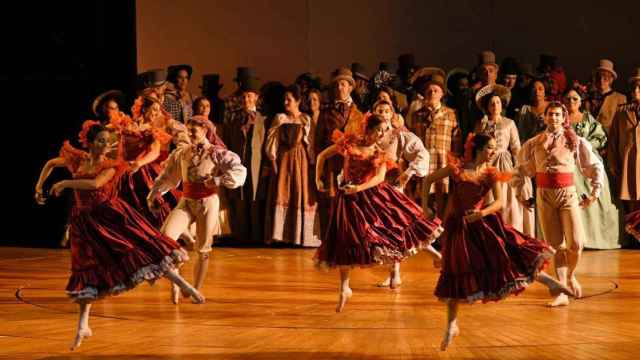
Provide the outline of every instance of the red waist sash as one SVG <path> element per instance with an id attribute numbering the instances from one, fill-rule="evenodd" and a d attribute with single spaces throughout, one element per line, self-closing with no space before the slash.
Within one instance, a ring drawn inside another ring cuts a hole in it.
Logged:
<path id="1" fill-rule="evenodd" d="M 543 188 L 563 188 L 575 185 L 574 184 L 573 173 L 536 173 L 536 186 Z"/>
<path id="2" fill-rule="evenodd" d="M 189 182 L 183 182 L 183 196 L 187 198 L 197 200 L 205 198 L 217 193 L 217 188 L 211 188 L 207 187 L 204 183 L 196 182 L 197 183 Z"/>

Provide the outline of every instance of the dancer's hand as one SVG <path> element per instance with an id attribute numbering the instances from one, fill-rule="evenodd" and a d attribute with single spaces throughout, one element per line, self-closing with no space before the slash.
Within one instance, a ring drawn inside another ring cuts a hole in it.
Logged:
<path id="1" fill-rule="evenodd" d="M 398 177 L 397 182 L 397 186 L 401 189 L 403 189 L 406 185 L 410 179 L 410 176 L 405 172 Z"/>
<path id="2" fill-rule="evenodd" d="M 349 194 L 348 195 L 356 193 L 359 191 L 357 185 L 349 184 L 342 186 L 341 189 L 342 190 L 343 190 L 345 194 Z"/>
<path id="3" fill-rule="evenodd" d="M 66 180 L 63 180 L 53 185 L 50 192 L 55 196 L 60 196 L 63 191 L 66 187 Z"/>
<path id="4" fill-rule="evenodd" d="M 467 212 L 464 218 L 467 222 L 474 222 L 480 220 L 483 216 L 482 211 L 480 210 L 474 209 L 467 211 Z"/>
<path id="5" fill-rule="evenodd" d="M 326 192 L 327 190 L 324 185 L 323 181 L 318 177 L 317 176 L 315 180 L 317 189 L 320 192 Z"/>
<path id="6" fill-rule="evenodd" d="M 131 161 L 129 162 L 131 173 L 133 174 L 137 172 L 141 167 L 139 163 L 136 161 Z"/>
<path id="7" fill-rule="evenodd" d="M 532 199 L 524 199 L 521 194 L 518 194 L 516 197 L 519 203 L 524 207 L 529 209 L 533 209 L 534 207 L 534 201 L 533 203 Z"/>
<path id="8" fill-rule="evenodd" d="M 46 197 L 45 197 L 41 188 L 36 188 L 35 194 L 34 196 L 35 200 L 38 205 L 44 205 L 46 201 Z"/>
<path id="9" fill-rule="evenodd" d="M 593 196 L 592 195 L 588 196 L 583 196 L 581 202 L 580 200 L 579 206 L 582 208 L 586 208 L 592 204 L 597 199 Z"/>
<path id="10" fill-rule="evenodd" d="M 151 191 L 147 197 L 147 205 L 150 211 L 154 214 L 156 214 L 160 209 L 159 203 L 157 200 L 157 194 Z"/>

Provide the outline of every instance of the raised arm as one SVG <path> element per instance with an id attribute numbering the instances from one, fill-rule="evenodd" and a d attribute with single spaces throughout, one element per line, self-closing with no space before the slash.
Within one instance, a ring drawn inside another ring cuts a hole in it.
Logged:
<path id="1" fill-rule="evenodd" d="M 42 169 L 37 182 L 35 186 L 35 198 L 39 205 L 44 204 L 43 185 L 50 175 L 54 168 L 61 167 L 65 167 L 65 159 L 61 157 L 58 157 L 51 159 L 46 163 Z"/>
<path id="2" fill-rule="evenodd" d="M 215 154 L 216 160 L 216 172 L 213 176 L 213 184 L 208 185 L 214 185 L 218 187 L 223 186 L 230 189 L 234 189 L 243 185 L 246 179 L 247 173 L 246 167 L 242 165 L 240 157 L 230 150 L 217 150 Z"/>
<path id="3" fill-rule="evenodd" d="M 155 140 L 151 145 L 149 151 L 141 157 L 132 162 L 133 171 L 135 172 L 144 166 L 156 160 L 160 156 L 161 145 L 159 141 Z"/>
<path id="4" fill-rule="evenodd" d="M 331 145 L 321 152 L 318 156 L 316 160 L 316 180 L 315 178 L 317 189 L 321 192 L 325 192 L 326 190 L 322 181 L 322 178 L 324 174 L 324 165 L 326 160 L 334 156 L 339 153 L 337 145 Z"/>
<path id="5" fill-rule="evenodd" d="M 106 184 L 112 179 L 116 172 L 116 168 L 109 168 L 100 172 L 95 178 L 91 179 L 83 179 L 63 180 L 57 183 L 52 187 L 51 191 L 55 196 L 59 196 L 63 190 L 67 188 L 77 190 L 96 190 L 102 187 Z"/>

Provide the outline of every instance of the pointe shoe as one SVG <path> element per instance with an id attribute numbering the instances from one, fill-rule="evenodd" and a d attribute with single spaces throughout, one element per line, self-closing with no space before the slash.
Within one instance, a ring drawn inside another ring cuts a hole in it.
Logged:
<path id="1" fill-rule="evenodd" d="M 571 297 L 575 297 L 575 295 L 573 291 L 565 285 L 562 284 L 562 283 L 556 282 L 555 283 L 549 286 L 549 292 L 551 296 L 556 297 L 561 294 L 564 294 Z"/>
<path id="2" fill-rule="evenodd" d="M 395 276 L 392 276 L 390 280 L 390 282 L 389 286 L 391 289 L 395 289 L 399 288 L 402 283 L 402 280 L 398 278 L 397 280 Z"/>
<path id="3" fill-rule="evenodd" d="M 190 291 L 191 301 L 193 304 L 204 304 L 206 300 L 205 296 L 196 289 L 194 288 L 193 287 Z"/>
<path id="4" fill-rule="evenodd" d="M 87 338 L 92 336 L 92 330 L 89 328 L 80 328 L 77 333 L 73 344 L 69 350 L 73 351 L 80 347 L 81 344 L 84 338 Z"/>
<path id="5" fill-rule="evenodd" d="M 346 304 L 347 300 L 352 296 L 352 290 L 350 289 L 345 290 L 347 291 L 342 291 L 340 294 L 339 300 L 338 304 L 336 308 L 336 312 L 341 312 Z"/>
<path id="6" fill-rule="evenodd" d="M 452 342 L 454 337 L 455 337 L 459 335 L 459 329 L 457 325 L 449 328 L 447 330 L 441 343 L 440 350 L 442 351 L 446 351 L 448 347 Z"/>
<path id="7" fill-rule="evenodd" d="M 389 287 L 391 283 L 391 277 L 387 277 L 385 280 L 375 285 L 378 287 Z"/>
<path id="8" fill-rule="evenodd" d="M 171 288 L 171 300 L 174 305 L 178 305 L 179 304 L 180 296 L 180 289 L 178 286 L 174 285 L 172 285 Z"/>
<path id="9" fill-rule="evenodd" d="M 559 294 L 555 299 L 548 303 L 547 304 L 548 307 L 556 307 L 565 306 L 569 305 L 569 299 L 567 295 L 565 294 Z"/>
<path id="10" fill-rule="evenodd" d="M 570 281 L 569 285 L 572 290 L 573 290 L 575 297 L 576 298 L 581 298 L 583 294 L 582 293 L 582 289 L 580 284 L 577 280 L 575 276 L 573 276 Z"/>

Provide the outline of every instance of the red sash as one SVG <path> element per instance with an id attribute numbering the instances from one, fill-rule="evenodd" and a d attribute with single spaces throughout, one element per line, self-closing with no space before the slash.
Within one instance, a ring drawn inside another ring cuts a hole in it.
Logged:
<path id="1" fill-rule="evenodd" d="M 543 188 L 563 188 L 575 185 L 574 184 L 573 173 L 537 173 L 535 178 L 536 182 L 536 186 Z"/>
<path id="2" fill-rule="evenodd" d="M 196 182 L 198 183 L 187 182 L 183 182 L 183 196 L 187 198 L 197 200 L 205 198 L 217 193 L 217 188 L 211 188 L 207 187 L 204 183 Z"/>

